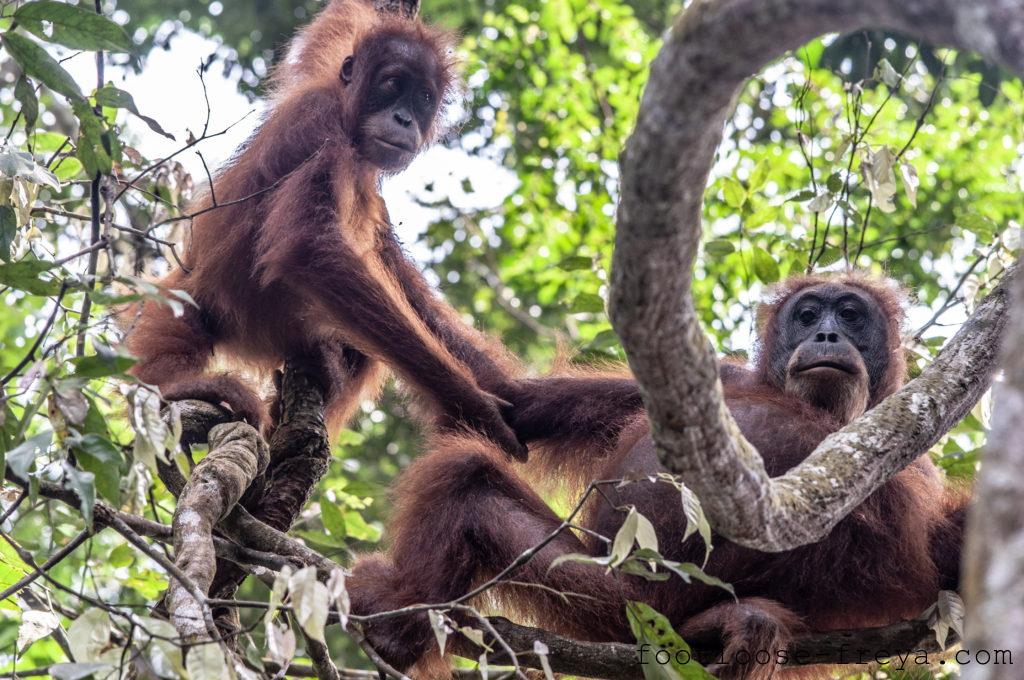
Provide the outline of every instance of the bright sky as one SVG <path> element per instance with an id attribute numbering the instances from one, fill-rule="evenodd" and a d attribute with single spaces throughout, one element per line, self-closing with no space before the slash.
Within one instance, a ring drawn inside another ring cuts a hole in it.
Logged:
<path id="1" fill-rule="evenodd" d="M 172 141 L 154 133 L 134 116 L 126 118 L 132 145 L 149 158 L 162 157 L 180 148 L 188 130 L 199 136 L 205 122 L 206 108 L 201 81 L 196 71 L 200 62 L 217 49 L 219 43 L 188 31 L 182 31 L 173 39 L 170 50 L 154 49 L 146 59 L 144 71 L 137 75 L 128 70 L 107 68 L 107 79 L 132 95 L 141 113 L 154 118 L 179 141 Z M 425 247 L 417 241 L 436 211 L 418 204 L 414 196 L 433 200 L 446 195 L 457 209 L 498 207 L 517 184 L 515 175 L 491 161 L 464 153 L 460 150 L 436 146 L 422 155 L 402 174 L 386 179 L 383 194 L 400 237 L 417 260 L 425 261 L 430 256 Z M 204 75 L 212 110 L 209 132 L 217 132 L 233 125 L 226 134 L 206 141 L 199 146 L 212 170 L 226 161 L 257 125 L 263 106 L 261 101 L 249 102 L 216 64 Z M 83 54 L 63 64 L 88 92 L 95 86 L 95 66 L 91 54 Z M 197 154 L 190 151 L 177 157 L 199 182 L 205 176 Z M 474 191 L 468 195 L 462 188 L 462 179 L 472 177 Z M 435 189 L 429 194 L 422 189 L 432 179 Z"/>

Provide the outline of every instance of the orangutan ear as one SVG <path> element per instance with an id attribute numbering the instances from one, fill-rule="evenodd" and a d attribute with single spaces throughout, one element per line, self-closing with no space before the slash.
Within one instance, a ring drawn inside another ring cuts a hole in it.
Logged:
<path id="1" fill-rule="evenodd" d="M 353 56 L 347 56 L 342 65 L 340 73 L 340 77 L 343 83 L 347 84 L 351 83 L 353 76 L 355 60 Z"/>

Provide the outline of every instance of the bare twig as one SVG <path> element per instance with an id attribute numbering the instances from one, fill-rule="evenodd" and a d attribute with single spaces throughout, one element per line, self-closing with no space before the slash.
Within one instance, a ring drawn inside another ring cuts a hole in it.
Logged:
<path id="1" fill-rule="evenodd" d="M 31 346 L 26 354 L 0 381 L 0 385 L 5 385 L 11 380 L 18 375 L 23 368 L 31 362 L 37 350 L 52 328 L 58 314 L 61 309 L 61 302 L 67 290 L 67 281 L 62 281 L 60 290 L 56 298 L 53 310 Z"/>
<path id="2" fill-rule="evenodd" d="M 936 324 L 943 315 L 951 308 L 960 302 L 959 297 L 959 292 L 978 266 L 990 257 L 995 245 L 986 252 L 976 257 L 970 265 L 958 279 L 954 286 L 948 293 L 944 302 L 928 321 L 921 325 L 913 334 L 913 339 L 918 342 L 922 341 L 924 333 L 931 327 Z"/>
<path id="3" fill-rule="evenodd" d="M 103 180 L 102 173 L 97 172 L 96 176 L 91 178 L 90 195 L 90 220 L 91 228 L 90 245 L 95 245 L 100 241 L 101 233 L 101 187 Z M 76 343 L 76 356 L 81 357 L 85 354 L 86 333 L 91 312 L 92 299 L 88 289 L 83 298 L 81 310 L 79 316 L 79 331 Z M 90 251 L 85 280 L 86 285 L 91 288 L 95 288 L 95 279 L 98 263 L 99 249 Z M 100 49 L 95 55 L 97 89 L 104 87 L 104 52 Z M 97 14 L 102 14 L 101 0 L 94 0 L 94 6 Z M 94 108 L 94 113 L 98 116 L 103 113 L 98 103 Z"/>
<path id="4" fill-rule="evenodd" d="M 363 622 L 431 610 L 443 610 L 455 608 L 497 586 L 523 566 L 529 562 L 544 548 L 572 526 L 573 521 L 582 509 L 592 493 L 598 490 L 601 485 L 612 485 L 621 483 L 622 479 L 600 480 L 591 482 L 565 519 L 534 546 L 524 551 L 513 561 L 493 577 L 459 597 L 444 603 L 419 604 L 367 615 L 350 615 L 350 621 Z"/>
<path id="5" fill-rule="evenodd" d="M 0 601 L 4 600 L 31 584 L 43 574 L 61 562 L 76 549 L 92 536 L 92 532 L 87 530 L 81 532 L 59 550 L 52 555 L 41 565 L 32 572 L 23 577 L 0 593 Z"/>
<path id="6" fill-rule="evenodd" d="M 370 644 L 361 630 L 357 625 L 350 625 L 349 632 L 352 637 L 374 665 L 387 677 L 397 680 L 407 680 L 407 676 L 398 671 L 383 659 Z"/>

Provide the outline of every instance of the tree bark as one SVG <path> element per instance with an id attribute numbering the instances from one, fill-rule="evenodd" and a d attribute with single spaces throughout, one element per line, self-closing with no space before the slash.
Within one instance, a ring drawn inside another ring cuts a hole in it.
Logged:
<path id="1" fill-rule="evenodd" d="M 519 666 L 542 669 L 539 659 L 533 651 L 535 641 L 541 641 L 548 649 L 548 661 L 554 673 L 612 680 L 641 680 L 644 676 L 636 645 L 620 643 L 597 643 L 576 641 L 541 629 L 519 625 L 500 617 L 491 617 L 489 622 L 510 648 L 516 652 Z M 863 650 L 883 650 L 893 656 L 921 652 L 932 654 L 941 651 L 925 615 L 919 618 L 882 627 L 856 630 L 841 630 L 797 636 L 786 648 L 792 666 L 815 664 L 854 664 Z M 711 663 L 723 652 L 719 646 L 691 644 L 692 658 L 703 665 Z M 462 637 L 455 653 L 471 660 L 477 659 L 482 650 Z M 495 666 L 509 661 L 500 651 L 489 655 L 489 663 Z M 656 666 L 654 659 L 655 649 L 651 649 L 644 658 L 650 666 Z M 948 646 L 955 644 L 955 636 L 951 634 Z M 492 648 L 501 649 L 500 645 L 491 644 Z"/>
<path id="2" fill-rule="evenodd" d="M 195 582 L 204 595 L 208 595 L 215 571 L 216 555 L 212 530 L 235 505 L 247 487 L 267 467 L 268 449 L 256 430 L 244 423 L 228 423 L 215 426 L 209 433 L 210 452 L 195 468 L 180 495 L 172 523 L 176 565 Z M 171 620 L 185 643 L 192 643 L 206 638 L 206 629 L 200 614 L 203 603 L 197 602 L 181 583 L 172 578 L 169 582 L 166 600 Z"/>
<path id="3" fill-rule="evenodd" d="M 807 460 L 781 479 L 769 479 L 757 451 L 742 437 L 723 402 L 715 355 L 697 320 L 690 289 L 693 262 L 700 244 L 702 199 L 712 161 L 738 88 L 763 65 L 822 33 L 847 31 L 867 26 L 898 30 L 927 41 L 976 51 L 1024 74 L 1024 0 L 867 0 L 839 3 L 830 0 L 697 0 L 677 19 L 654 63 L 636 125 L 621 158 L 622 186 L 612 276 L 610 314 L 642 392 L 661 461 L 699 495 L 713 527 L 735 542 L 763 551 L 785 551 L 823 538 L 836 523 L 879 486 L 928 448 L 985 390 L 994 366 L 991 349 L 1000 338 L 1007 299 L 1002 285 L 927 373 L 858 421 L 825 440 Z"/>
<path id="4" fill-rule="evenodd" d="M 964 586 L 968 623 L 965 649 L 973 655 L 983 650 L 993 655 L 998 650 L 1008 650 L 1016 655 L 1016 663 L 1024 662 L 1024 447 L 1020 441 L 1024 430 L 1024 325 L 1024 276 L 1019 276 L 1014 287 L 1014 307 L 1004 353 L 1005 381 L 996 388 L 993 424 L 988 439 L 975 494 L 977 499 L 969 515 L 964 570 Z M 963 664 L 961 671 L 965 680 L 987 680 L 1008 677 L 1005 664 Z"/>

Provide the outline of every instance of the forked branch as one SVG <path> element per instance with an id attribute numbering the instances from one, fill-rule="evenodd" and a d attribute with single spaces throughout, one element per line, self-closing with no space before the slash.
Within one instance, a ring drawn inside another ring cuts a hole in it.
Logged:
<path id="1" fill-rule="evenodd" d="M 691 294 L 692 265 L 700 244 L 702 199 L 711 165 L 738 88 L 761 67 L 818 35 L 875 26 L 901 31 L 926 41 L 973 51 L 1024 74 L 1024 0 L 871 0 L 837 3 L 831 0 L 722 0 L 692 3 L 676 22 L 653 65 L 636 126 L 621 159 L 622 188 L 613 265 L 610 313 L 644 397 L 661 461 L 699 495 L 713 527 L 733 541 L 763 551 L 785 551 L 823 538 L 835 524 L 889 478 L 922 453 L 967 412 L 989 385 L 1008 307 L 1004 279 L 926 373 L 865 416 L 825 440 L 807 460 L 782 478 L 770 479 L 756 450 L 742 437 L 723 402 L 714 352 L 698 323 Z"/>

